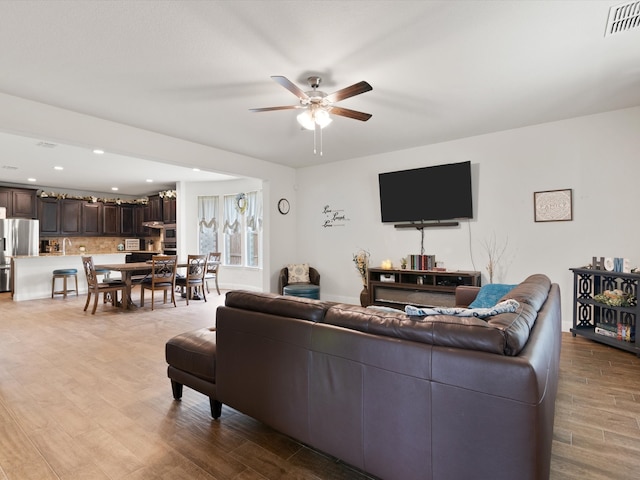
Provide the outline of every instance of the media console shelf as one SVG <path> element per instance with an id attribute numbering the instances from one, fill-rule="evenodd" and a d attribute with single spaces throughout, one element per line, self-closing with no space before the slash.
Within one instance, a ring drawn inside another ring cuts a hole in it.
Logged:
<path id="1" fill-rule="evenodd" d="M 640 305 L 626 307 L 618 306 L 612 306 L 596 301 L 593 297 L 606 291 L 618 289 L 627 294 L 632 295 L 637 299 L 640 280 L 640 274 L 632 273 L 615 272 L 604 270 L 581 268 L 571 268 L 574 275 L 573 316 L 573 327 L 570 331 L 574 337 L 578 335 L 618 348 L 640 355 L 640 346 L 637 342 L 636 331 L 637 320 L 640 314 Z M 626 335 L 629 328 L 631 333 Z M 618 336 L 618 327 L 621 331 Z"/>
<path id="2" fill-rule="evenodd" d="M 407 305 L 426 306 L 441 306 L 450 307 L 455 306 L 455 290 L 458 285 L 480 286 L 481 278 L 480 272 L 474 271 L 437 271 L 405 270 L 370 268 L 368 274 L 369 303 L 373 305 L 388 306 L 396 308 L 403 308 Z"/>

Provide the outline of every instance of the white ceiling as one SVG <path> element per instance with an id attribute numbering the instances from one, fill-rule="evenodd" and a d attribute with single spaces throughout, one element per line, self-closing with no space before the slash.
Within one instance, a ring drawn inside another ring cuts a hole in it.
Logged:
<path id="1" fill-rule="evenodd" d="M 438 1 L 294 1 L 6 1 L 0 1 L 0 92 L 257 158 L 296 167 L 372 155 L 486 133 L 640 105 L 640 28 L 605 38 L 609 7 L 623 2 L 590 0 Z M 299 129 L 293 110 L 250 114 L 249 108 L 297 104 L 297 98 L 269 78 L 281 74 L 304 88 L 309 74 L 323 76 L 322 90 L 330 93 L 365 79 L 374 90 L 339 103 L 344 107 L 373 114 L 367 123 L 338 116 L 323 133 L 323 156 L 313 155 L 313 133 Z M 105 192 L 115 183 L 124 182 L 123 173 L 111 164 L 103 173 L 104 185 L 90 188 Z M 39 184 L 54 185 L 55 172 L 40 168 L 36 175 Z M 175 181 L 191 171 L 174 166 Z M 32 153 L 25 150 L 25 158 L 11 158 L 12 162 L 26 162 Z M 134 194 L 148 190 L 142 178 L 138 191 L 127 190 Z M 0 168 L 0 180 L 7 181 L 9 170 Z M 0 166 L 8 164 L 7 155 L 1 149 Z M 85 189 L 76 179 L 67 188 Z M 167 168 L 156 163 L 154 173 Z M 147 179 L 147 165 L 141 171 Z"/>

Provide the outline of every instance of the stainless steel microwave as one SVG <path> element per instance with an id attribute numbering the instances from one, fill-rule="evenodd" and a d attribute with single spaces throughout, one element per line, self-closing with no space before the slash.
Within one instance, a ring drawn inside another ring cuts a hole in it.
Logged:
<path id="1" fill-rule="evenodd" d="M 177 232 L 176 225 L 174 224 L 165 224 L 163 228 L 164 234 L 164 241 L 167 242 L 171 242 L 175 243 L 177 240 Z"/>

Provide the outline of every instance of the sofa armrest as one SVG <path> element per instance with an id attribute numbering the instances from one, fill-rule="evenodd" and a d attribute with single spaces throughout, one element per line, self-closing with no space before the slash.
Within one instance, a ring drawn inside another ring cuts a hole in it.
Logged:
<path id="1" fill-rule="evenodd" d="M 481 287 L 461 285 L 456 287 L 455 294 L 455 305 L 458 307 L 468 307 L 475 299 Z"/>

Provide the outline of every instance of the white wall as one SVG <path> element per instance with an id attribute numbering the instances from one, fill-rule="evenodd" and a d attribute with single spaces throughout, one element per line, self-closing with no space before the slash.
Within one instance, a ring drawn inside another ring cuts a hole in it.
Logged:
<path id="1" fill-rule="evenodd" d="M 391 259 L 396 266 L 404 255 L 420 252 L 420 234 L 417 230 L 401 229 L 380 222 L 377 175 L 381 172 L 471 160 L 474 194 L 474 220 L 462 222 L 459 228 L 425 228 L 425 253 L 433 254 L 450 269 L 478 270 L 483 272 L 483 283 L 488 281 L 486 274 L 487 254 L 482 245 L 495 236 L 496 244 L 507 246 L 495 283 L 517 283 L 532 273 L 544 273 L 560 285 L 563 299 L 563 321 L 565 331 L 570 327 L 572 319 L 572 276 L 569 268 L 587 265 L 593 256 L 630 257 L 632 266 L 640 266 L 638 212 L 637 208 L 640 197 L 640 107 L 507 131 L 327 165 L 306 168 L 298 170 L 297 187 L 300 192 L 297 233 L 299 246 L 296 261 L 306 261 L 319 269 L 322 275 L 321 295 L 324 299 L 357 303 L 361 284 L 351 256 L 359 247 L 371 251 L 372 265 L 378 266 L 383 259 Z M 536 223 L 533 218 L 533 193 L 538 191 L 573 188 L 573 221 Z M 334 209 L 344 209 L 348 219 L 343 226 L 323 228 L 325 204 Z"/>

